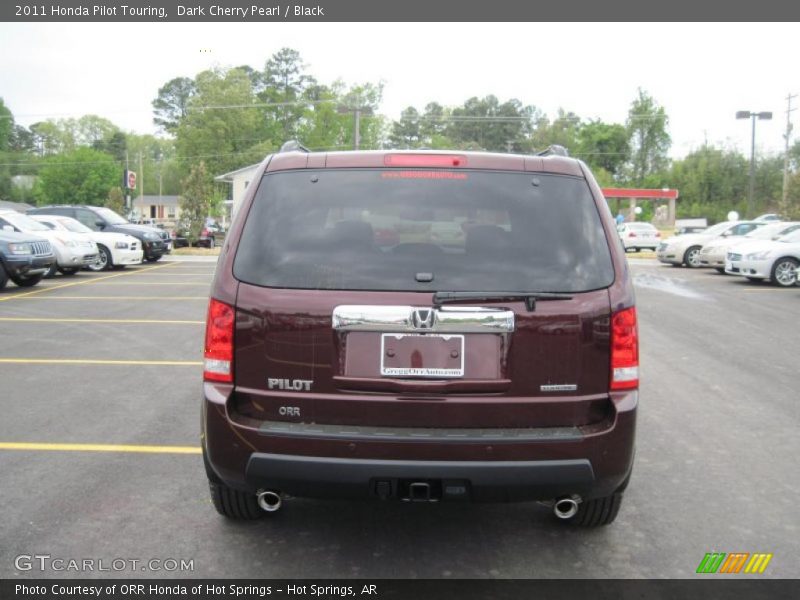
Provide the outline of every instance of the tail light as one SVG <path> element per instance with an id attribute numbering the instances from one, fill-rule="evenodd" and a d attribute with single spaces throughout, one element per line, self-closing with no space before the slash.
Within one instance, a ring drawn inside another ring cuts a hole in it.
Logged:
<path id="1" fill-rule="evenodd" d="M 636 236 L 637 235 L 633 232 L 630 232 L 628 235 L 629 238 L 635 238 Z"/>
<path id="2" fill-rule="evenodd" d="M 613 314 L 611 320 L 611 390 L 636 389 L 639 385 L 638 329 L 637 324 L 636 309 L 632 307 L 620 311 Z"/>
<path id="3" fill-rule="evenodd" d="M 208 237 L 209 235 L 209 230 L 205 228 L 201 231 L 201 236 L 204 237 Z"/>
<path id="4" fill-rule="evenodd" d="M 656 231 L 658 232 L 655 232 L 655 237 L 660 238 L 661 236 L 660 232 Z"/>
<path id="5" fill-rule="evenodd" d="M 209 303 L 207 319 L 204 355 L 204 380 L 210 381 L 233 382 L 232 371 L 234 325 L 235 318 L 234 310 L 231 306 L 212 298 Z"/>

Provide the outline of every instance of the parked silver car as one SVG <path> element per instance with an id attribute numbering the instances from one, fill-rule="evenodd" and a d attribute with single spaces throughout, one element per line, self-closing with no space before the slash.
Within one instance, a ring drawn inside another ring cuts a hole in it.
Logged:
<path id="1" fill-rule="evenodd" d="M 617 226 L 617 231 L 626 251 L 633 250 L 637 252 L 643 249 L 655 250 L 659 244 L 661 235 L 657 228 L 650 223 L 642 222 L 633 222 L 629 223 L 623 223 Z"/>
<path id="2" fill-rule="evenodd" d="M 726 257 L 726 273 L 744 276 L 752 281 L 767 280 L 781 287 L 791 287 L 795 285 L 800 264 L 800 228 L 781 237 L 777 240 L 753 241 L 734 248 Z"/>
<path id="3" fill-rule="evenodd" d="M 767 221 L 765 225 L 755 229 L 743 236 L 725 237 L 716 238 L 703 246 L 700 253 L 700 262 L 702 266 L 715 268 L 719 273 L 724 273 L 726 255 L 739 245 L 758 240 L 775 240 L 788 233 L 800 228 L 800 222 L 771 222 Z"/>
<path id="4" fill-rule="evenodd" d="M 745 221 L 726 221 L 715 225 L 702 232 L 671 237 L 663 241 L 657 248 L 657 257 L 660 262 L 677 266 L 684 265 L 695 269 L 702 266 L 700 262 L 700 252 L 703 246 L 712 240 L 718 238 L 727 238 L 745 235 L 754 229 L 765 225 L 765 222 Z"/>

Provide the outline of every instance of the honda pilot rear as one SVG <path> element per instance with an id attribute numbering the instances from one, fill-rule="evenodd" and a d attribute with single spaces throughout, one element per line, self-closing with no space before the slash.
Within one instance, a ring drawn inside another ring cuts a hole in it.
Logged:
<path id="1" fill-rule="evenodd" d="M 632 469 L 638 389 L 638 337 L 632 285 L 614 222 L 596 182 L 583 163 L 551 152 L 533 156 L 474 153 L 402 152 L 311 153 L 292 150 L 267 157 L 238 212 L 222 250 L 209 303 L 205 346 L 203 450 L 213 503 L 221 515 L 250 519 L 280 509 L 285 496 L 412 502 L 465 501 L 545 501 L 564 522 L 595 527 L 615 519 Z"/>

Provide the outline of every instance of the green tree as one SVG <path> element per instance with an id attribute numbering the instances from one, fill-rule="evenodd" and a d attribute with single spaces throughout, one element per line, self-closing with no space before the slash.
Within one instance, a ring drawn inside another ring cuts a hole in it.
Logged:
<path id="1" fill-rule="evenodd" d="M 575 113 L 559 108 L 556 117 L 552 122 L 544 116 L 538 119 L 533 137 L 534 147 L 539 150 L 543 150 L 552 145 L 559 145 L 565 147 L 572 155 L 579 146 L 579 132 L 581 128 L 581 120 Z"/>
<path id="2" fill-rule="evenodd" d="M 461 106 L 451 110 L 445 134 L 457 148 L 493 151 L 525 151 L 530 148 L 530 139 L 533 129 L 533 121 L 538 117 L 538 113 L 534 107 L 524 105 L 514 98 L 501 104 L 496 96 L 490 95 L 483 98 L 472 97 Z"/>
<path id="3" fill-rule="evenodd" d="M 190 173 L 182 183 L 182 191 L 179 198 L 182 225 L 190 242 L 196 241 L 205 222 L 206 217 L 210 214 L 214 192 L 214 188 L 203 160 L 191 167 Z"/>
<path id="4" fill-rule="evenodd" d="M 208 171 L 215 175 L 227 172 L 261 159 L 248 152 L 251 147 L 265 140 L 260 111 L 255 107 L 250 78 L 243 71 L 236 69 L 226 70 L 216 69 L 199 73 L 195 81 L 197 90 L 190 100 L 190 110 L 177 127 L 175 145 L 184 176 L 188 173 L 190 166 L 200 160 L 204 161 Z"/>
<path id="5" fill-rule="evenodd" d="M 598 120 L 582 124 L 577 133 L 577 145 L 572 155 L 585 161 L 595 173 L 598 178 L 597 172 L 601 169 L 613 179 L 617 178 L 621 174 L 624 164 L 629 160 L 630 152 L 628 133 L 625 127 L 619 124 L 608 124 Z"/>
<path id="6" fill-rule="evenodd" d="M 0 98 L 0 152 L 5 152 L 9 150 L 15 125 L 12 113 L 5 105 L 1 96 Z"/>
<path id="7" fill-rule="evenodd" d="M 413 107 L 408 107 L 403 110 L 399 121 L 395 121 L 391 127 L 391 132 L 389 136 L 389 141 L 392 148 L 416 148 L 420 146 L 422 138 L 419 112 Z"/>
<path id="8" fill-rule="evenodd" d="M 94 149 L 104 152 L 113 156 L 121 162 L 125 159 L 127 147 L 127 137 L 121 130 L 115 130 L 108 136 L 94 141 L 91 145 Z"/>
<path id="9" fill-rule="evenodd" d="M 264 89 L 258 95 L 259 100 L 270 105 L 265 108 L 269 137 L 282 143 L 298 137 L 298 131 L 306 114 L 309 100 L 305 93 L 316 84 L 316 80 L 306 73 L 306 66 L 297 51 L 289 48 L 282 48 L 266 61 L 263 76 Z"/>
<path id="10" fill-rule="evenodd" d="M 104 205 L 109 189 L 119 184 L 122 177 L 122 167 L 111 155 L 90 148 L 83 147 L 55 156 L 49 156 L 43 160 L 34 189 L 34 196 L 39 204 L 64 203 Z"/>
<path id="11" fill-rule="evenodd" d="M 629 136 L 631 151 L 631 159 L 629 165 L 629 176 L 632 183 L 638 187 L 644 187 L 648 176 L 663 172 L 668 165 L 668 152 L 671 145 L 671 140 L 668 130 L 668 117 L 664 108 L 657 103 L 648 93 L 639 88 L 637 98 L 631 103 L 626 124 Z"/>
<path id="12" fill-rule="evenodd" d="M 187 114 L 190 100 L 197 92 L 195 83 L 192 79 L 185 77 L 177 77 L 164 84 L 158 91 L 158 95 L 152 102 L 154 113 L 153 123 L 166 132 L 174 134 L 183 119 Z"/>
<path id="13" fill-rule="evenodd" d="M 109 189 L 106 199 L 105 206 L 109 208 L 118 214 L 123 215 L 127 212 L 126 209 L 123 193 L 120 187 L 116 186 Z"/>

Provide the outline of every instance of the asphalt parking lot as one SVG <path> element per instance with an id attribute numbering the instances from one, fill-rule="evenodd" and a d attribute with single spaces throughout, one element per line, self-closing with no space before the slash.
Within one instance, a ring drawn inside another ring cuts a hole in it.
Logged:
<path id="1" fill-rule="evenodd" d="M 636 467 L 618 519 L 612 526 L 595 530 L 571 529 L 553 521 L 547 508 L 537 504 L 491 505 L 450 504 L 422 505 L 332 502 L 289 499 L 282 511 L 257 523 L 227 523 L 211 507 L 198 445 L 203 325 L 213 262 L 164 262 L 120 271 L 55 278 L 27 290 L 10 285 L 0 293 L 0 471 L 4 476 L 0 491 L 0 577 L 349 577 L 382 578 L 691 577 L 706 552 L 762 552 L 774 555 L 763 577 L 800 577 L 800 522 L 797 518 L 800 387 L 797 341 L 800 288 L 786 290 L 734 280 L 714 272 L 664 267 L 652 261 L 631 259 L 640 319 L 642 380 Z M 66 560 L 193 560 L 192 571 L 128 569 L 98 573 L 19 568 L 19 555 L 45 555 Z"/>

